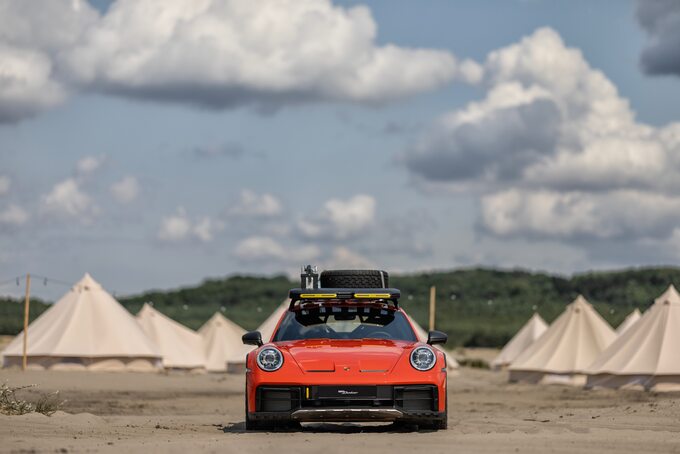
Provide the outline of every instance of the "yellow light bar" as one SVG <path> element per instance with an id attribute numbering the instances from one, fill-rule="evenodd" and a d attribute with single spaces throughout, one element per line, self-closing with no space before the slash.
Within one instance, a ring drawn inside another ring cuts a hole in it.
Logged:
<path id="1" fill-rule="evenodd" d="M 355 293 L 354 296 L 356 298 L 367 298 L 371 299 L 376 298 L 376 299 L 385 298 L 389 298 L 392 296 L 388 293 Z"/>
<path id="2" fill-rule="evenodd" d="M 334 293 L 308 293 L 304 294 L 300 294 L 300 298 L 336 298 L 338 294 Z"/>

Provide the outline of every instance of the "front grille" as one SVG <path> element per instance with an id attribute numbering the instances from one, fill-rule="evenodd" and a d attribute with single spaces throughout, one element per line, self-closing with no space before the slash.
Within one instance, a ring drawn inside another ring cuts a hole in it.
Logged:
<path id="1" fill-rule="evenodd" d="M 256 393 L 256 405 L 257 411 L 264 412 L 288 412 L 300 407 L 300 387 L 259 387 Z"/>
<path id="2" fill-rule="evenodd" d="M 256 407 L 258 412 L 289 412 L 302 408 L 308 409 L 341 408 L 373 409 L 388 408 L 396 408 L 406 412 L 413 411 L 438 411 L 438 390 L 436 386 L 428 385 L 413 385 L 393 386 L 389 385 L 371 386 L 337 386 L 301 386 L 280 387 L 260 386 L 256 392 Z"/>
<path id="3" fill-rule="evenodd" d="M 423 386 L 405 386 L 395 387 L 395 400 L 396 406 L 401 408 L 406 411 L 433 411 L 438 409 L 438 389 L 433 386 L 425 385 Z"/>

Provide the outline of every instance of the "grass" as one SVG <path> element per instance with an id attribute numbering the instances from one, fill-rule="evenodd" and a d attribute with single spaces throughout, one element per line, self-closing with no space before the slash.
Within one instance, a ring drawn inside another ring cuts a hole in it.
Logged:
<path id="1" fill-rule="evenodd" d="M 45 394 L 41 394 L 36 401 L 32 402 L 17 397 L 16 393 L 23 390 L 36 387 L 36 385 L 31 385 L 19 387 L 11 387 L 4 382 L 0 387 L 0 414 L 9 415 L 22 415 L 35 412 L 48 416 L 50 416 L 60 409 L 65 402 L 60 399 L 58 391 L 53 393 Z"/>

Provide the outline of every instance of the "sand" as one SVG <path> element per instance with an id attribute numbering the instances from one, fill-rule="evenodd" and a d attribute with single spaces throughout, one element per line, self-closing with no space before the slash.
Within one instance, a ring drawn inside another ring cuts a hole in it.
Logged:
<path id="1" fill-rule="evenodd" d="M 508 384 L 506 374 L 464 368 L 458 376 L 451 378 L 449 393 L 449 430 L 437 432 L 401 432 L 388 425 L 332 424 L 305 426 L 301 431 L 245 433 L 243 423 L 243 377 L 235 375 L 212 375 L 52 372 L 1 370 L 0 381 L 16 385 L 36 384 L 45 392 L 60 390 L 62 398 L 67 400 L 62 411 L 50 417 L 34 414 L 22 416 L 0 416 L 0 452 L 268 452 L 367 452 L 378 453 L 415 451 L 428 453 L 447 452 L 618 452 L 680 452 L 680 394 L 649 394 L 642 391 L 583 390 L 569 387 Z M 26 392 L 28 396 L 37 393 L 32 389 Z"/>

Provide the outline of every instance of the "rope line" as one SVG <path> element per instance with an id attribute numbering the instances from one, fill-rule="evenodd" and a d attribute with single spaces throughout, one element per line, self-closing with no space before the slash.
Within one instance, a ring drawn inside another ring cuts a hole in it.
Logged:
<path id="1" fill-rule="evenodd" d="M 65 286 L 70 288 L 74 284 L 62 280 L 40 275 L 30 273 L 32 279 L 38 280 L 42 280 L 44 285 L 51 283 Z M 26 279 L 26 275 L 22 275 L 13 278 L 0 281 L 0 286 L 4 286 L 11 283 L 16 283 L 16 285 L 20 285 L 20 283 Z"/>

